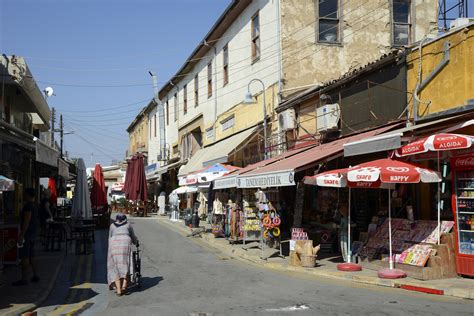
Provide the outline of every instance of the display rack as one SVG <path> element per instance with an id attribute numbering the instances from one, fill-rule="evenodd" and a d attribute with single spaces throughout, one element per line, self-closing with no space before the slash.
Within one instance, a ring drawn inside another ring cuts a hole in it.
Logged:
<path id="1" fill-rule="evenodd" d="M 459 274 L 474 276 L 474 157 L 469 156 L 467 157 L 456 157 L 451 160 L 451 166 L 454 175 L 453 188 L 453 210 L 456 223 L 456 256 L 457 270 Z"/>

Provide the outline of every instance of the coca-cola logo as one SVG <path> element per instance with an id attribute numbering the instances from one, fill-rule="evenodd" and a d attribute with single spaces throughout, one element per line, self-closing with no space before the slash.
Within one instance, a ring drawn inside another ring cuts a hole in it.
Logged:
<path id="1" fill-rule="evenodd" d="M 465 158 L 460 158 L 455 161 L 455 166 L 457 167 L 474 166 L 474 157 L 467 157 Z"/>

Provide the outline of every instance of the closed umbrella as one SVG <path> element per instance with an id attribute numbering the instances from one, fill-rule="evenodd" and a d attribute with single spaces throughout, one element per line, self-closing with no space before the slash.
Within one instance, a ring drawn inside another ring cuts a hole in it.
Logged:
<path id="1" fill-rule="evenodd" d="M 425 153 L 429 151 L 437 152 L 437 165 L 438 173 L 440 170 L 440 152 L 443 151 L 459 150 L 469 148 L 474 144 L 474 137 L 467 135 L 447 133 L 439 133 L 441 134 L 436 134 L 416 140 L 405 145 L 400 148 L 395 152 L 398 157 L 402 157 Z M 437 233 L 437 241 L 440 245 L 441 219 L 441 191 L 439 182 L 438 181 L 437 196 L 438 201 L 437 206 L 437 218 L 438 222 Z"/>
<path id="2" fill-rule="evenodd" d="M 49 201 L 51 205 L 57 205 L 57 194 L 56 183 L 54 178 L 49 178 L 48 183 L 48 190 L 51 192 Z"/>
<path id="3" fill-rule="evenodd" d="M 148 196 L 147 191 L 147 185 L 145 173 L 144 160 L 144 156 L 141 154 L 136 154 L 132 159 L 132 163 L 127 166 L 125 190 L 126 198 L 133 201 L 146 201 Z"/>
<path id="4" fill-rule="evenodd" d="M 74 192 L 71 217 L 75 219 L 91 219 L 92 217 L 91 202 L 90 197 L 87 180 L 86 168 L 83 159 L 79 158 L 77 162 L 77 177 L 76 184 Z"/>
<path id="5" fill-rule="evenodd" d="M 94 209 L 103 211 L 106 209 L 107 203 L 105 184 L 102 168 L 100 164 L 96 164 L 93 174 L 93 180 L 91 192 L 91 205 Z"/>

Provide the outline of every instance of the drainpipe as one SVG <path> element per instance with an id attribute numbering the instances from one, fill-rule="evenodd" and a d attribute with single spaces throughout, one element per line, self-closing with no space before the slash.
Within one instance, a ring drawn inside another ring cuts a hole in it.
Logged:
<path id="1" fill-rule="evenodd" d="M 150 75 L 152 76 L 154 92 L 154 101 L 157 106 L 158 115 L 159 119 L 160 133 L 160 138 L 159 142 L 160 148 L 160 154 L 162 161 L 163 159 L 166 165 L 167 158 L 166 151 L 166 138 L 165 119 L 164 106 L 160 99 L 159 98 L 159 94 L 156 74 L 155 74 L 150 71 Z"/>
<path id="2" fill-rule="evenodd" d="M 450 58 L 450 44 L 447 40 L 445 43 L 444 41 L 444 46 L 443 59 L 428 76 L 428 77 L 419 83 L 415 89 L 414 94 L 414 125 L 418 120 L 418 105 L 422 102 L 419 98 L 419 94 L 432 80 L 449 62 Z M 422 61 L 420 57 L 420 66 Z M 420 67 L 420 75 L 421 73 L 421 65 Z M 421 51 L 421 44 L 419 50 Z M 421 80 L 421 74 L 420 77 Z M 421 52 L 420 55 L 421 57 Z"/>
<path id="3" fill-rule="evenodd" d="M 217 112 L 217 63 L 216 59 L 217 53 L 217 49 L 214 45 L 209 45 L 206 40 L 204 40 L 203 45 L 213 49 L 214 53 L 214 64 L 213 68 L 214 76 L 214 87 L 215 87 L 213 92 L 214 94 L 214 113 L 213 136 L 213 140 L 216 141 L 216 132 Z"/>
<path id="4" fill-rule="evenodd" d="M 283 74 L 282 69 L 282 49 L 281 28 L 281 13 L 280 8 L 281 2 L 282 1 L 278 0 L 276 2 L 276 12 L 277 18 L 276 16 L 277 26 L 277 39 L 279 43 L 278 47 L 278 59 L 279 71 L 278 88 L 279 86 L 278 95 L 278 104 L 280 104 L 282 99 L 283 82 L 282 81 Z"/>

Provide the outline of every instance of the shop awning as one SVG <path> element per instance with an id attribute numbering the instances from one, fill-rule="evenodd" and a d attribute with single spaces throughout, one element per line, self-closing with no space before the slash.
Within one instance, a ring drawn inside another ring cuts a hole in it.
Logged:
<path id="1" fill-rule="evenodd" d="M 273 163 L 287 158 L 303 152 L 315 147 L 315 145 L 311 145 L 306 147 L 303 147 L 285 152 L 282 154 L 275 157 L 252 164 L 247 166 L 221 178 L 214 180 L 214 190 L 220 189 L 224 189 L 229 188 L 238 187 L 237 177 L 240 175 L 246 174 L 254 170 L 268 165 Z"/>
<path id="2" fill-rule="evenodd" d="M 442 125 L 462 118 L 462 115 L 458 115 L 454 117 L 445 118 L 433 121 L 388 131 L 382 135 L 344 144 L 344 156 L 346 157 L 391 150 L 401 147 L 403 136 L 407 133 L 418 131 L 425 129 L 429 129 L 436 125 Z"/>
<path id="3" fill-rule="evenodd" d="M 64 160 L 60 158 L 58 160 L 58 174 L 64 178 L 67 179 L 69 179 L 69 164 Z"/>
<path id="4" fill-rule="evenodd" d="M 163 174 L 167 172 L 171 169 L 178 167 L 181 163 L 179 160 L 178 162 L 176 162 L 159 167 L 156 167 L 155 165 L 153 172 L 148 172 L 146 175 L 147 181 L 153 181 L 160 178 L 162 174 Z"/>
<path id="5" fill-rule="evenodd" d="M 58 162 L 59 152 L 55 149 L 49 146 L 40 140 L 38 138 L 35 143 L 36 149 L 36 161 L 44 164 L 49 166 L 58 167 Z"/>
<path id="6" fill-rule="evenodd" d="M 282 160 L 264 166 L 237 177 L 237 183 L 238 187 L 243 188 L 276 187 L 295 185 L 294 174 L 299 171 L 309 168 L 324 161 L 330 160 L 342 155 L 344 144 L 364 139 L 384 132 L 393 127 L 393 125 L 390 125 L 355 135 L 343 138 L 324 144 L 312 148 Z"/>
<path id="7" fill-rule="evenodd" d="M 213 165 L 217 163 L 226 163 L 230 154 L 242 143 L 252 135 L 259 128 L 255 127 L 256 128 L 251 128 L 234 135 L 228 138 L 222 140 L 208 147 L 203 148 L 197 151 L 179 171 L 179 176 L 183 176 L 202 169 L 205 167 Z"/>

